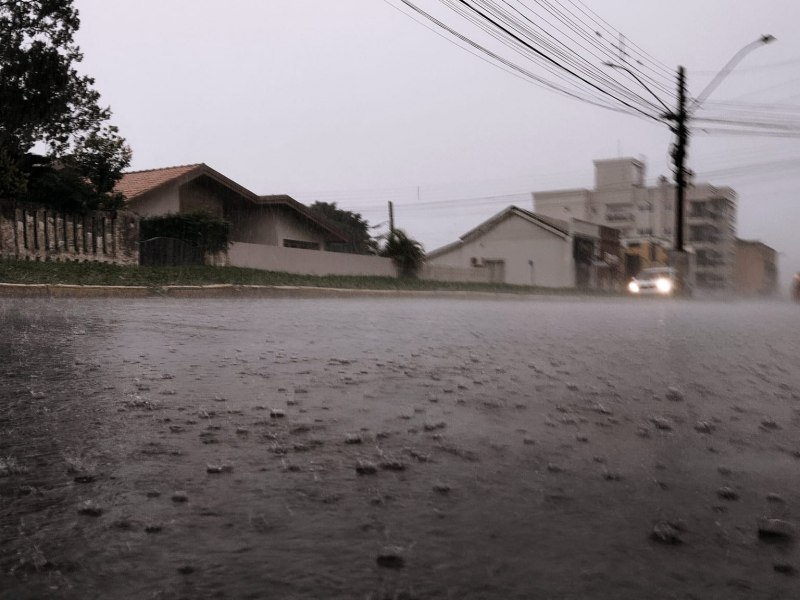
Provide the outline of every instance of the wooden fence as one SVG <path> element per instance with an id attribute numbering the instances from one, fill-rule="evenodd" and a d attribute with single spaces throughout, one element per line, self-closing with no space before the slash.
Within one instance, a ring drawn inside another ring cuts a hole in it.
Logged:
<path id="1" fill-rule="evenodd" d="M 0 203 L 0 258 L 43 261 L 89 261 L 120 264 L 138 264 L 138 217 L 127 211 L 95 211 L 82 214 L 60 212 L 43 206 L 27 204 Z"/>

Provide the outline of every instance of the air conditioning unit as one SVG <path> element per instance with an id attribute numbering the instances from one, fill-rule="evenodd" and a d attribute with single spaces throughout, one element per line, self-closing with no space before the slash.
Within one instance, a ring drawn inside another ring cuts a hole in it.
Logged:
<path id="1" fill-rule="evenodd" d="M 482 267 L 484 266 L 484 262 L 482 258 L 475 257 L 471 257 L 471 265 L 474 267 Z"/>

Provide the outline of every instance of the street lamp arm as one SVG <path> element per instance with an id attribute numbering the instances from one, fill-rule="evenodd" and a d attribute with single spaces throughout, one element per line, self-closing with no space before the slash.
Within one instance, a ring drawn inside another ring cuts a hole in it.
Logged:
<path id="1" fill-rule="evenodd" d="M 608 67 L 625 71 L 631 76 L 647 91 L 652 95 L 665 110 L 666 112 L 664 116 L 670 115 L 672 112 L 660 98 L 660 97 L 647 86 L 632 70 L 625 66 L 609 62 L 604 62 L 603 65 Z"/>
<path id="2" fill-rule="evenodd" d="M 698 109 L 708 97 L 722 82 L 742 59 L 746 55 L 753 50 L 776 40 L 774 36 L 768 34 L 762 36 L 757 40 L 747 45 L 738 51 L 718 73 L 700 94 L 696 98 L 690 110 L 691 113 Z"/>

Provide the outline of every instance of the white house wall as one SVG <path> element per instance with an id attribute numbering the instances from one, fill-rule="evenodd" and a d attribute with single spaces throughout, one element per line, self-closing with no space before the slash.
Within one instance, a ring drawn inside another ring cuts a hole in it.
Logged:
<path id="1" fill-rule="evenodd" d="M 232 222 L 232 241 L 238 242 L 276 246 L 280 243 L 276 235 L 275 216 L 274 211 L 267 208 L 262 208 L 245 211 L 233 211 L 226 217 Z"/>
<path id="2" fill-rule="evenodd" d="M 228 215 L 233 227 L 232 239 L 237 242 L 278 246 L 283 246 L 284 240 L 292 240 L 317 243 L 321 249 L 325 249 L 325 236 L 314 227 L 309 225 L 292 210 L 271 206 L 265 206 L 245 212 L 233 211 Z"/>
<path id="3" fill-rule="evenodd" d="M 390 259 L 374 256 L 310 250 L 234 242 L 227 253 L 230 266 L 252 268 L 273 271 L 315 275 L 362 275 L 396 277 L 396 269 Z"/>
<path id="4" fill-rule="evenodd" d="M 463 268 L 472 267 L 472 258 L 487 260 L 503 260 L 505 264 L 505 283 L 520 285 L 533 285 L 545 287 L 574 287 L 575 281 L 571 239 L 565 239 L 542 228 L 518 216 L 510 216 L 487 232 L 455 248 L 428 261 L 429 265 Z M 533 261 L 532 268 L 529 261 Z"/>
<path id="5" fill-rule="evenodd" d="M 278 210 L 274 211 L 277 242 L 278 245 L 283 245 L 284 240 L 292 240 L 316 243 L 323 249 L 325 248 L 325 236 L 315 227 L 309 226 L 307 220 L 303 217 L 298 216 L 292 209 L 286 210 Z"/>

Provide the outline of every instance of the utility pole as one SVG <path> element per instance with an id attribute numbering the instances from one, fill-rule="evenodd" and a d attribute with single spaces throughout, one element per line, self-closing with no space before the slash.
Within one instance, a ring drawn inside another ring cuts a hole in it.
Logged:
<path id="1" fill-rule="evenodd" d="M 689 256 L 684 249 L 684 221 L 687 181 L 686 159 L 689 134 L 688 122 L 691 116 L 730 73 L 743 57 L 756 48 L 775 41 L 775 37 L 771 35 L 762 35 L 758 39 L 739 50 L 698 96 L 692 102 L 691 107 L 687 108 L 686 77 L 684 66 L 678 67 L 678 104 L 675 110 L 670 109 L 653 90 L 649 87 L 629 68 L 624 63 L 624 38 L 620 37 L 620 53 L 622 65 L 604 61 L 605 66 L 625 71 L 643 87 L 666 111 L 660 115 L 660 120 L 670 123 L 670 130 L 677 136 L 671 151 L 673 162 L 676 187 L 674 247 L 670 261 L 684 281 L 693 279 Z"/>
<path id="2" fill-rule="evenodd" d="M 684 250 L 684 216 L 686 189 L 686 173 L 685 164 L 689 134 L 687 123 L 688 117 L 686 106 L 686 86 L 685 69 L 681 65 L 678 69 L 678 104 L 677 111 L 672 115 L 675 125 L 671 128 L 676 135 L 676 140 L 673 148 L 672 157 L 674 161 L 676 188 L 675 225 L 675 236 L 674 249 L 681 254 Z"/>
<path id="3" fill-rule="evenodd" d="M 393 205 L 392 201 L 388 201 L 389 217 L 389 226 L 390 236 L 393 236 L 395 231 L 394 224 L 394 216 Z"/>

